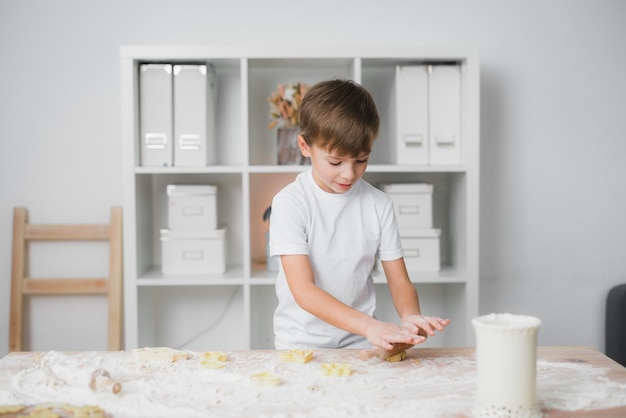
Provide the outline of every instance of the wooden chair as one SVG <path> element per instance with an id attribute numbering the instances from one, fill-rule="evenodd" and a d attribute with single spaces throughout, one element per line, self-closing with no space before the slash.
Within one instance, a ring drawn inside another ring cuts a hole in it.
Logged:
<path id="1" fill-rule="evenodd" d="M 626 367 L 626 284 L 620 284 L 611 288 L 607 296 L 605 326 L 605 351 L 607 356 Z"/>
<path id="2" fill-rule="evenodd" d="M 108 296 L 108 350 L 115 351 L 120 350 L 122 345 L 122 210 L 119 206 L 111 208 L 110 224 L 80 224 L 40 225 L 28 223 L 28 212 L 26 208 L 16 207 L 14 211 L 12 269 L 10 312 L 9 348 L 11 352 L 23 350 L 23 329 L 24 297 L 30 295 L 70 295 L 103 294 Z M 28 278 L 28 241 L 109 241 L 109 278 Z"/>

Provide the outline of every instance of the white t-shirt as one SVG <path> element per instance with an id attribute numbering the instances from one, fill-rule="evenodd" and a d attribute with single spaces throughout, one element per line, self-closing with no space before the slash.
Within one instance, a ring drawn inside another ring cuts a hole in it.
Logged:
<path id="1" fill-rule="evenodd" d="M 307 254 L 312 267 L 316 285 L 344 303 L 373 317 L 376 304 L 374 286 L 371 272 L 377 257 L 382 260 L 395 260 L 403 255 L 392 203 L 388 195 L 361 179 L 347 193 L 337 194 L 325 192 L 315 182 L 310 169 L 298 175 L 295 181 L 284 188 L 273 198 L 270 222 L 270 256 Z M 314 348 L 364 348 L 370 345 L 364 337 L 346 332 L 327 323 L 305 311 L 297 305 L 288 287 L 284 272 L 280 267 L 276 284 L 278 306 L 274 314 L 275 345 L 277 349 Z"/>

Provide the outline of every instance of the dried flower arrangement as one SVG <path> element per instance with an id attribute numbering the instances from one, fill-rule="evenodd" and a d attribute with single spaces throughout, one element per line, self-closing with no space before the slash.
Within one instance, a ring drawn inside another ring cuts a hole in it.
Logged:
<path id="1" fill-rule="evenodd" d="M 270 107 L 270 118 L 275 119 L 267 125 L 269 130 L 277 126 L 286 127 L 297 127 L 299 124 L 299 118 L 298 111 L 303 97 L 310 87 L 306 84 L 298 82 L 297 83 L 279 84 L 277 90 L 271 94 L 268 100 Z"/>

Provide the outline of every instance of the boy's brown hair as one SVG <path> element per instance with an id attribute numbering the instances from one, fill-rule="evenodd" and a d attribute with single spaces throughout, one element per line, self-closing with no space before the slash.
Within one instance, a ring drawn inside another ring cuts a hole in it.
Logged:
<path id="1" fill-rule="evenodd" d="M 315 145 L 329 152 L 333 152 L 341 156 L 350 156 L 355 158 L 364 154 L 369 154 L 379 131 L 380 120 L 374 100 L 370 93 L 362 86 L 352 80 L 334 79 L 316 83 L 304 96 L 299 110 L 300 132 L 309 146 Z"/>

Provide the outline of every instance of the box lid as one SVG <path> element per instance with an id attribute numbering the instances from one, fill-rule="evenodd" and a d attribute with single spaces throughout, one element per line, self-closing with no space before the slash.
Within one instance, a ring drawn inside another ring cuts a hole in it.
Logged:
<path id="1" fill-rule="evenodd" d="M 395 184 L 384 184 L 380 185 L 382 190 L 388 193 L 404 194 L 415 193 L 433 193 L 433 185 L 424 183 L 397 183 Z"/>
<path id="2" fill-rule="evenodd" d="M 182 239 L 223 239 L 225 236 L 227 228 L 225 227 L 221 229 L 209 230 L 179 230 L 161 229 L 160 232 L 161 240 Z"/>
<path id="3" fill-rule="evenodd" d="M 168 196 L 179 196 L 186 195 L 184 196 L 195 195 L 215 195 L 217 192 L 217 186 L 213 185 L 175 185 L 167 185 L 167 192 Z"/>
<path id="4" fill-rule="evenodd" d="M 404 228 L 400 230 L 400 234 L 401 238 L 435 238 L 440 237 L 441 230 L 436 228 Z"/>

